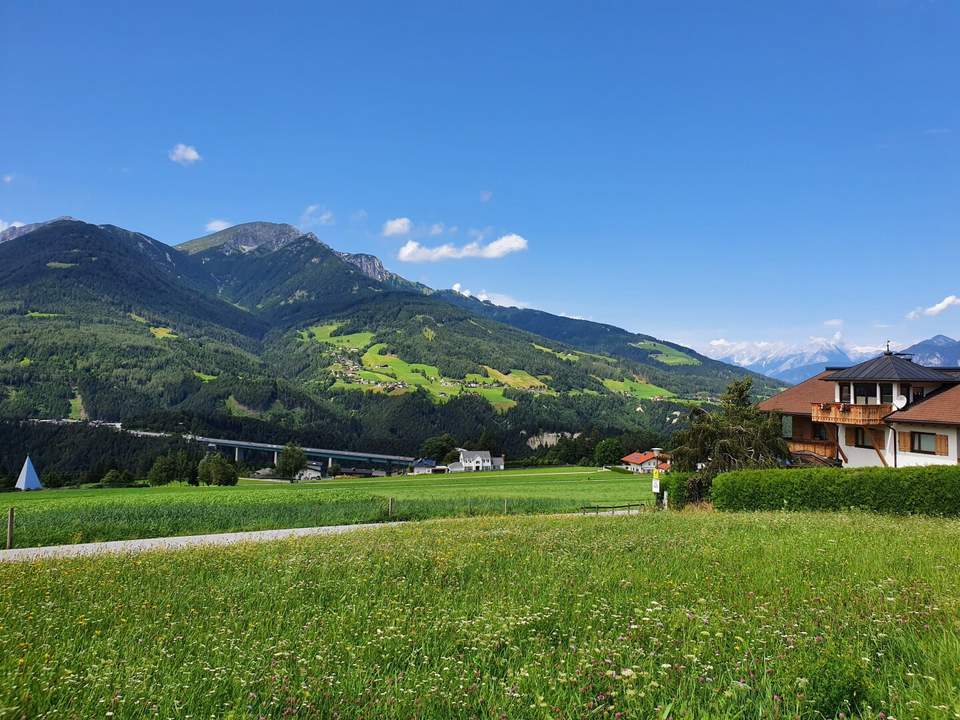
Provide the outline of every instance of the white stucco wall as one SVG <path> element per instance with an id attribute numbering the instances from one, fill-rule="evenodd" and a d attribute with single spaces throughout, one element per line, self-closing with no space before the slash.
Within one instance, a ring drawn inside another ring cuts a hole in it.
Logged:
<path id="1" fill-rule="evenodd" d="M 944 456 L 898 451 L 897 454 L 897 466 L 899 467 L 941 464 L 957 464 L 959 455 L 958 446 L 957 428 L 935 425 L 922 425 L 895 423 L 894 427 L 897 432 L 923 432 L 944 435 L 948 436 L 948 454 Z"/>
<path id="2" fill-rule="evenodd" d="M 957 464 L 960 457 L 957 428 L 945 426 L 894 423 L 894 429 L 885 431 L 884 455 L 889 467 L 921 466 L 939 464 Z M 897 438 L 896 432 L 926 432 L 948 436 L 948 452 L 945 456 L 899 451 L 895 446 Z M 840 425 L 838 435 L 840 447 L 847 456 L 846 467 L 870 467 L 883 465 L 874 448 L 862 448 L 846 444 L 845 425 Z"/>
<path id="3" fill-rule="evenodd" d="M 846 445 L 846 425 L 838 425 L 838 434 L 839 444 L 848 459 L 844 464 L 845 467 L 861 467 L 882 466 L 882 462 L 876 452 L 872 447 L 868 448 L 862 448 L 852 445 Z M 889 451 L 890 447 L 889 442 L 889 432 L 888 430 L 885 451 Z M 884 452 L 888 459 L 888 463 L 892 466 L 892 463 L 887 452 Z"/>

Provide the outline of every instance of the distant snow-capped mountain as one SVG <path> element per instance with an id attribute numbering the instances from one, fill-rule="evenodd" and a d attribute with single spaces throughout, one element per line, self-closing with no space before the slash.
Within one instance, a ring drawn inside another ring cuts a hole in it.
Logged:
<path id="1" fill-rule="evenodd" d="M 883 348 L 868 346 L 854 346 L 846 344 L 838 334 L 830 338 L 811 338 L 808 343 L 801 345 L 765 342 L 731 342 L 723 339 L 712 341 L 707 354 L 716 359 L 732 363 L 761 374 L 790 383 L 799 383 L 832 366 L 849 366 L 882 352 Z"/>
<path id="2" fill-rule="evenodd" d="M 939 367 L 953 367 L 960 366 L 960 342 L 944 335 L 937 335 L 929 339 L 917 343 L 907 348 L 902 352 L 913 355 L 913 361 L 923 365 Z"/>

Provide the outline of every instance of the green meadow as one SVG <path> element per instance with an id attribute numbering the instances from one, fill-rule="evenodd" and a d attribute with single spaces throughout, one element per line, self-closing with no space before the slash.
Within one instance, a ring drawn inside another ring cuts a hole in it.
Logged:
<path id="1" fill-rule="evenodd" d="M 578 467 L 445 475 L 395 476 L 382 478 L 326 480 L 309 483 L 245 480 L 235 487 L 195 487 L 178 484 L 146 488 L 96 488 L 45 490 L 40 492 L 0 494 L 0 513 L 13 505 L 16 509 L 15 546 L 20 547 L 178 535 L 422 519 L 428 518 L 504 514 L 517 514 L 573 512 L 584 506 L 651 502 L 650 480 L 629 474 Z M 390 498 L 394 499 L 392 515 L 389 506 Z"/>
<path id="2" fill-rule="evenodd" d="M 655 360 L 664 364 L 673 366 L 684 365 L 688 365 L 693 366 L 700 365 L 700 361 L 681 351 L 667 345 L 653 341 L 643 341 L 630 344 L 633 346 L 643 350 L 651 351 L 651 357 Z"/>
<path id="3" fill-rule="evenodd" d="M 211 549 L 0 565 L 0 716 L 14 718 L 533 718 L 956 718 L 960 708 L 960 522 L 937 519 L 838 514 L 647 513 L 628 517 L 500 517 L 437 521 L 326 537 Z"/>
<path id="4" fill-rule="evenodd" d="M 675 394 L 668 390 L 652 384 L 630 379 L 621 381 L 607 378 L 602 380 L 604 386 L 614 392 L 622 394 L 630 395 L 638 399 L 651 399 L 655 397 L 661 397 L 670 398 Z"/>
<path id="5" fill-rule="evenodd" d="M 301 331 L 301 339 L 306 340 L 311 339 L 317 342 L 329 344 L 336 347 L 354 350 L 360 350 L 369 345 L 373 337 L 373 333 L 367 332 L 339 335 L 332 334 L 341 327 L 343 323 L 330 323 L 309 327 L 306 331 Z"/>

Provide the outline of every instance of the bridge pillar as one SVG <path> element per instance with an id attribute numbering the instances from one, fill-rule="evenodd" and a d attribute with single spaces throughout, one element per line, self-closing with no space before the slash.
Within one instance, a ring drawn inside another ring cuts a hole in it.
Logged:
<path id="1" fill-rule="evenodd" d="M 274 467 L 276 467 L 278 463 L 278 452 L 274 450 L 273 457 L 273 463 Z"/>
<path id="2" fill-rule="evenodd" d="M 328 458 L 327 464 L 328 472 L 331 468 L 332 469 L 333 464 L 333 460 L 331 456 L 330 458 Z"/>
<path id="3" fill-rule="evenodd" d="M 240 447 L 238 446 L 236 447 L 235 448 L 235 463 L 239 463 L 240 459 Z"/>

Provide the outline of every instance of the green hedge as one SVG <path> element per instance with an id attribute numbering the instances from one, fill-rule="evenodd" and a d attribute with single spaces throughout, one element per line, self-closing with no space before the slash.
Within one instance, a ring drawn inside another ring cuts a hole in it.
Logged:
<path id="1" fill-rule="evenodd" d="M 855 469 L 815 468 L 755 470 L 730 472 L 719 475 L 713 481 L 711 499 L 716 509 L 729 511 L 750 510 L 836 510 L 859 509 L 888 513 L 960 516 L 960 466 L 927 466 L 903 468 L 859 468 Z"/>
<path id="2" fill-rule="evenodd" d="M 668 495 L 669 508 L 679 510 L 686 504 L 688 497 L 688 481 L 690 477 L 689 473 L 670 472 L 660 477 L 660 484 L 661 492 L 666 491 Z"/>

